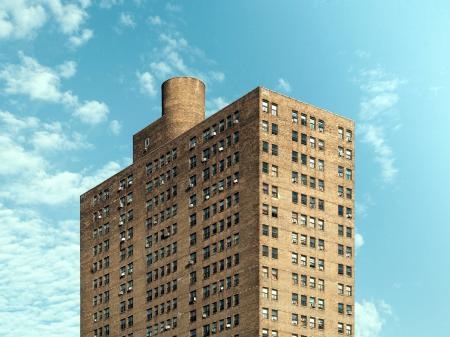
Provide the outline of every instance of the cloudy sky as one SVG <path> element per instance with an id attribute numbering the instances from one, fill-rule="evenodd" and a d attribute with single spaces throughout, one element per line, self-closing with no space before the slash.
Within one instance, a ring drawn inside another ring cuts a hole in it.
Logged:
<path id="1" fill-rule="evenodd" d="M 207 109 L 210 114 L 259 85 L 272 89 L 357 120 L 357 293 L 357 337 L 448 336 L 450 291 L 450 196 L 450 144 L 448 127 L 450 123 L 450 4 L 446 1 L 362 0 L 271 1 L 261 0 L 194 1 L 110 0 L 0 0 L 0 265 L 0 336 L 79 337 L 79 271 L 78 198 L 81 193 L 131 163 L 131 135 L 160 116 L 160 83 L 175 74 L 201 77 L 207 83 Z"/>

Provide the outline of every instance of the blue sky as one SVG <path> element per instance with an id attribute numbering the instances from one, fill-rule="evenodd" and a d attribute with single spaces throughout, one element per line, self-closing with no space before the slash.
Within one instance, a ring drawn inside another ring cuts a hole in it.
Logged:
<path id="1" fill-rule="evenodd" d="M 210 114 L 259 85 L 273 89 L 356 120 L 357 124 L 357 273 L 357 337 L 449 336 L 450 269 L 449 221 L 450 153 L 448 126 L 450 122 L 450 4 L 446 1 L 392 1 L 328 0 L 306 1 L 211 1 L 79 0 L 0 0 L 0 236 L 0 336 L 79 336 L 79 280 L 78 195 L 131 162 L 131 135 L 160 116 L 160 84 L 165 79 L 179 74 L 201 77 L 207 83 L 207 109 Z"/>

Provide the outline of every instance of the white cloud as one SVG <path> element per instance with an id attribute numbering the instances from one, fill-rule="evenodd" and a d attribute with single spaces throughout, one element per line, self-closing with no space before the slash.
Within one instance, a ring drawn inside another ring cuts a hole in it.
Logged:
<path id="1" fill-rule="evenodd" d="M 83 29 L 78 35 L 74 35 L 69 38 L 69 42 L 72 47 L 78 47 L 82 45 L 88 41 L 93 37 L 93 31 L 89 29 Z"/>
<path id="2" fill-rule="evenodd" d="M 382 177 L 385 182 L 392 182 L 398 172 L 398 170 L 395 165 L 395 159 L 392 148 L 388 144 L 384 134 L 384 129 L 380 126 L 376 126 L 372 124 L 364 124 L 360 126 L 362 138 L 362 141 L 371 145 L 375 154 L 375 161 L 379 163 L 381 168 L 381 173 Z"/>
<path id="3" fill-rule="evenodd" d="M 162 24 L 162 18 L 161 20 L 160 16 L 150 16 L 147 21 L 148 21 L 149 24 L 156 26 L 158 26 Z"/>
<path id="4" fill-rule="evenodd" d="M 121 13 L 119 19 L 119 23 L 123 26 L 133 28 L 137 25 L 136 24 L 133 17 L 130 13 Z"/>
<path id="5" fill-rule="evenodd" d="M 44 25 L 47 20 L 47 15 L 44 6 L 38 2 L 33 3 L 27 0 L 5 0 L 0 2 L 0 39 L 13 38 L 17 39 L 33 37 L 36 31 Z"/>
<path id="6" fill-rule="evenodd" d="M 380 67 L 371 69 L 367 69 L 360 72 L 358 80 L 363 96 L 360 103 L 360 110 L 359 114 L 360 122 L 359 132 L 363 141 L 371 146 L 375 155 L 374 159 L 380 165 L 381 176 L 384 182 L 388 183 L 393 181 L 398 173 L 398 169 L 395 164 L 395 157 L 394 152 L 388 141 L 387 134 L 390 131 L 395 131 L 401 123 L 397 122 L 398 116 L 395 107 L 399 100 L 398 90 L 400 85 L 406 82 L 394 76 L 386 74 Z"/>
<path id="7" fill-rule="evenodd" d="M 0 81 L 4 81 L 4 93 L 18 95 L 26 95 L 32 100 L 38 100 L 48 102 L 61 104 L 73 111 L 73 114 L 83 122 L 90 124 L 96 124 L 105 120 L 109 109 L 105 103 L 94 100 L 81 103 L 78 97 L 70 91 L 61 91 L 61 78 L 67 78 L 73 76 L 76 71 L 76 64 L 72 61 L 66 62 L 56 67 L 56 70 L 39 64 L 36 60 L 20 52 L 19 56 L 21 63 L 17 65 L 15 64 L 6 64 L 0 71 Z"/>
<path id="8" fill-rule="evenodd" d="M 277 87 L 278 89 L 287 93 L 291 91 L 291 87 L 288 81 L 282 78 L 279 78 L 277 83 Z"/>
<path id="9" fill-rule="evenodd" d="M 209 65 L 214 63 L 213 61 L 206 59 L 203 52 L 198 48 L 190 46 L 187 40 L 181 36 L 180 32 L 163 30 L 161 29 L 158 40 L 159 44 L 152 51 L 153 56 L 147 71 L 139 72 L 138 79 L 141 85 L 145 83 L 149 90 L 140 90 L 145 93 L 149 93 L 153 97 L 156 93 L 156 82 L 161 82 L 165 80 L 169 77 L 178 76 L 192 76 L 200 79 L 208 85 L 215 82 L 223 82 L 225 79 L 225 73 L 215 70 L 203 71 L 198 69 L 190 64 L 201 61 Z"/>
<path id="10" fill-rule="evenodd" d="M 73 61 L 68 61 L 66 62 L 65 62 L 59 66 L 58 67 L 59 73 L 61 77 L 65 78 L 69 78 L 75 75 L 76 71 L 76 68 L 77 64 Z"/>
<path id="11" fill-rule="evenodd" d="M 96 101 L 86 101 L 82 104 L 74 111 L 74 115 L 78 117 L 82 122 L 93 125 L 97 124 L 106 120 L 109 112 L 109 108 L 105 103 Z"/>
<path id="12" fill-rule="evenodd" d="M 383 327 L 385 325 L 387 317 L 392 316 L 392 310 L 390 305 L 383 301 L 378 301 L 372 302 L 368 301 L 364 301 L 361 303 L 355 302 L 355 315 L 356 337 L 379 337 Z"/>
<path id="13" fill-rule="evenodd" d="M 145 73 L 137 73 L 138 80 L 140 85 L 140 89 L 142 93 L 144 93 L 150 96 L 155 96 L 157 91 L 156 92 L 156 87 L 154 78 L 152 74 L 148 72 L 143 72 Z"/>
<path id="14" fill-rule="evenodd" d="M 52 219 L 45 218 L 36 213 L 24 208 L 18 208 L 12 209 L 0 204 L 0 215 L 3 224 L 0 228 L 0 243 L 3 247 L 0 257 L 2 265 L 0 269 L 0 294 L 9 294 L 0 296 L 0 302 L 6 310 L 2 310 L 2 323 L 0 327 L 0 335 L 7 337 L 20 336 L 46 336 L 50 337 L 73 336 L 79 334 L 79 222 L 75 220 L 56 221 Z"/>
<path id="15" fill-rule="evenodd" d="M 112 120 L 109 126 L 112 133 L 116 135 L 120 134 L 120 133 L 122 126 L 120 122 L 116 120 Z"/>
<path id="16" fill-rule="evenodd" d="M 0 2 L 0 39 L 12 39 L 33 38 L 37 33 L 46 23 L 50 19 L 57 23 L 60 32 L 69 37 L 70 42 L 73 37 L 76 41 L 80 36 L 84 35 L 84 42 L 88 40 L 84 33 L 87 30 L 82 28 L 88 16 L 86 9 L 90 6 L 91 2 L 87 0 L 65 3 L 60 0 L 4 0 Z M 72 46 L 78 46 L 82 43 L 75 44 Z"/>
<path id="17" fill-rule="evenodd" d="M 206 101 L 206 105 L 207 115 L 210 115 L 220 110 L 227 105 L 228 105 L 228 102 L 222 97 L 214 97 L 216 98 L 208 99 Z"/>
<path id="18" fill-rule="evenodd" d="M 110 8 L 114 6 L 123 4 L 123 0 L 101 0 L 100 3 L 100 7 L 109 9 Z"/>
<path id="19" fill-rule="evenodd" d="M 166 10 L 170 11 L 171 12 L 180 12 L 182 10 L 181 6 L 171 3 L 167 3 L 166 6 Z"/>
<path id="20" fill-rule="evenodd" d="M 357 250 L 361 248 L 364 244 L 364 240 L 363 236 L 359 233 L 356 233 L 355 236 L 355 247 Z"/>

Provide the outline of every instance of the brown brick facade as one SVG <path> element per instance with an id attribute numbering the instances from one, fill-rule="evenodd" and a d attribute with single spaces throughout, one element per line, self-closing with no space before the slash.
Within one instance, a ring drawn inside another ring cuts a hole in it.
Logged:
<path id="1" fill-rule="evenodd" d="M 255 89 L 210 117 L 204 120 L 204 85 L 199 80 L 184 77 L 171 79 L 163 84 L 163 116 L 133 136 L 133 164 L 81 196 L 81 336 L 143 337 L 148 336 L 260 336 L 283 337 L 339 336 L 338 323 L 342 324 L 344 334 L 353 333 L 354 271 L 353 219 L 346 212 L 354 213 L 353 168 L 353 142 L 345 140 L 347 130 L 353 133 L 354 123 L 346 119 L 260 87 Z M 303 127 L 301 114 L 305 114 L 307 125 Z M 342 128 L 344 140 L 339 138 L 338 128 Z M 298 131 L 298 141 L 293 140 L 293 131 Z M 307 145 L 302 144 L 302 133 L 306 135 Z M 343 294 L 339 294 L 338 284 L 343 284 Z M 341 177 L 338 173 L 338 165 L 344 169 Z M 338 146 L 343 148 L 342 157 L 338 155 Z M 343 207 L 343 216 L 338 215 L 339 206 Z M 338 274 L 339 265 L 343 266 L 343 275 Z M 346 159 L 347 150 L 351 150 L 351 159 Z M 311 127 L 311 117 L 315 119 L 314 131 Z M 278 167 L 278 177 L 272 169 L 274 165 Z M 293 116 L 293 111 L 298 111 L 297 121 Z M 292 202 L 296 191 L 298 203 Z M 292 273 L 299 275 L 296 284 Z M 343 303 L 343 314 L 337 311 Z M 299 172 L 295 180 L 291 172 Z M 305 276 L 308 284 L 301 286 Z M 271 215 L 277 207 L 277 217 Z M 307 267 L 302 265 L 305 255 Z M 269 257 L 264 257 L 267 246 Z M 305 174 L 307 186 L 303 185 Z"/>

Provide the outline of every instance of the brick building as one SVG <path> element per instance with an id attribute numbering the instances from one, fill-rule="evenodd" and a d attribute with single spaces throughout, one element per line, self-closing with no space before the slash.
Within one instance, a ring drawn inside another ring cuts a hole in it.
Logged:
<path id="1" fill-rule="evenodd" d="M 188 337 L 218 335 L 227 336 L 300 337 L 354 335 L 354 170 L 353 121 L 261 87 L 257 88 L 205 119 L 205 87 L 201 81 L 188 77 L 177 77 L 162 84 L 162 117 L 133 135 L 133 161 L 131 165 L 81 196 L 81 337 L 142 337 L 149 336 Z"/>

